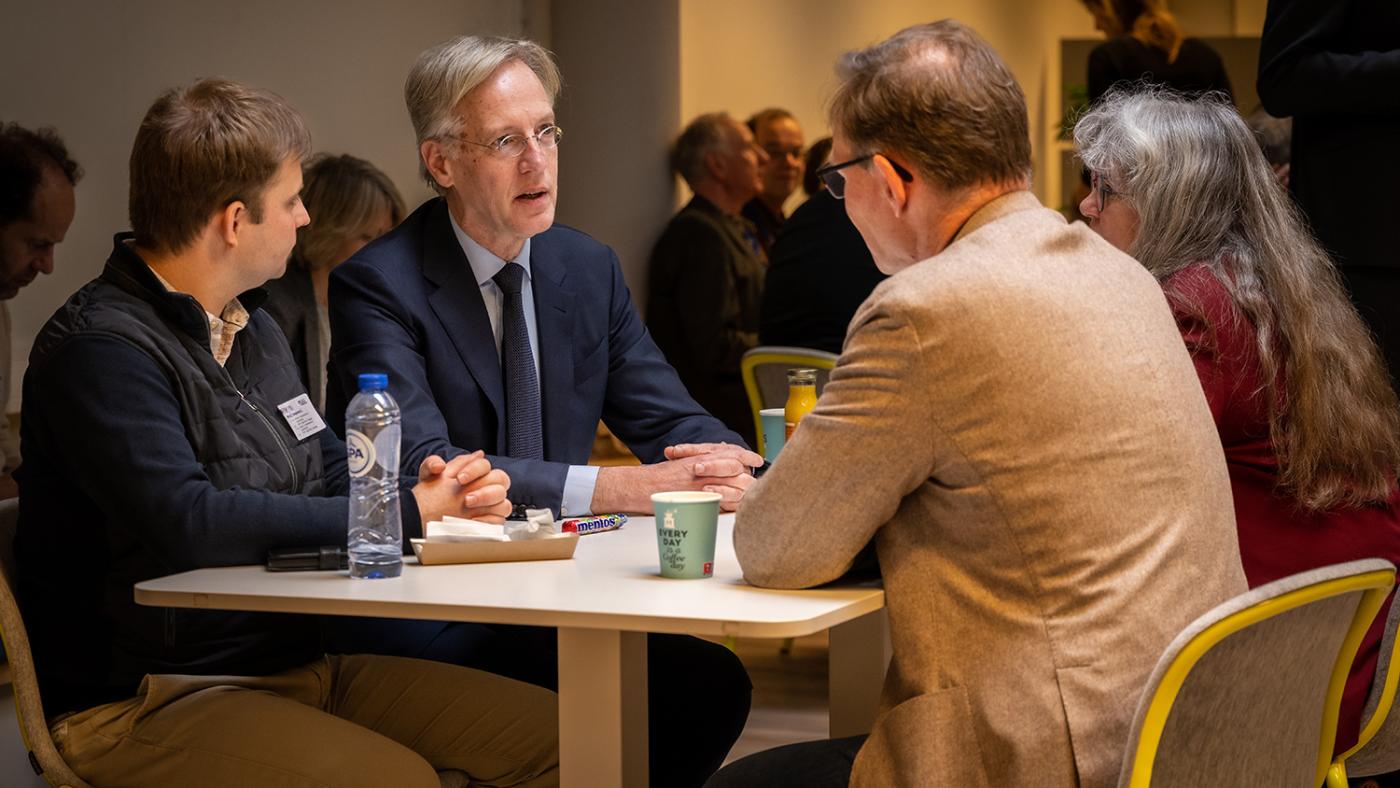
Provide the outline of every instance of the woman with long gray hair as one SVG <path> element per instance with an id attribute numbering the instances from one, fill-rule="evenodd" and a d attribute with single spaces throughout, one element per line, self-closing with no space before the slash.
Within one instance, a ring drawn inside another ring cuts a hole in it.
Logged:
<path id="1" fill-rule="evenodd" d="M 1375 343 L 1342 289 L 1336 270 L 1277 181 L 1244 120 L 1219 97 L 1191 101 L 1165 90 L 1113 91 L 1076 124 L 1075 146 L 1092 176 L 1092 190 L 1080 206 L 1093 229 L 1138 260 L 1159 279 L 1195 364 L 1221 437 L 1233 490 L 1241 553 L 1251 587 L 1314 567 L 1367 557 L 1382 557 L 1400 564 L 1400 503 L 1395 474 L 1400 464 L 1400 409 Z M 1345 691 L 1337 737 L 1338 752 L 1354 743 L 1378 657 L 1383 612 L 1364 640 Z"/>

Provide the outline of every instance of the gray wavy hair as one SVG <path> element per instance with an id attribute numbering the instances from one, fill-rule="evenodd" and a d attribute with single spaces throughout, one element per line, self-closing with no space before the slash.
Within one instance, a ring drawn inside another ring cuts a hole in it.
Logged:
<path id="1" fill-rule="evenodd" d="M 415 132 L 417 148 L 426 140 L 447 138 L 460 131 L 460 121 L 452 111 L 465 95 L 483 82 L 500 66 L 515 59 L 528 66 L 539 79 L 552 103 L 557 99 L 561 86 L 560 73 L 551 53 L 538 44 L 529 40 L 479 36 L 462 36 L 444 42 L 421 53 L 406 79 L 404 90 L 406 103 Z M 431 176 L 420 158 L 420 175 L 428 185 L 440 194 L 444 191 Z"/>
<path id="2" fill-rule="evenodd" d="M 1400 459 L 1400 409 L 1377 346 L 1347 296 L 1332 261 L 1311 234 L 1301 213 L 1277 182 L 1246 123 L 1222 94 L 1191 101 L 1167 89 L 1139 87 L 1112 90 L 1075 125 L 1074 137 L 1079 156 L 1090 170 L 1105 176 L 1139 216 L 1139 232 L 1128 251 L 1161 281 L 1193 263 L 1204 262 L 1254 328 L 1273 444 L 1280 469 L 1280 486 L 1311 511 L 1387 500 Z M 1284 371 L 1285 390 L 1278 391 L 1279 371 Z"/>

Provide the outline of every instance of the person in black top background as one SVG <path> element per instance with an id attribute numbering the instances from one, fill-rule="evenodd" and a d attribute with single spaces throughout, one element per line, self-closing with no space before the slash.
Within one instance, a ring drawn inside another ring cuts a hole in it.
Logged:
<path id="1" fill-rule="evenodd" d="M 829 136 L 814 144 L 807 159 L 803 187 L 810 196 L 786 221 L 773 248 L 760 311 L 760 344 L 802 347 L 840 353 L 847 328 L 856 310 L 879 282 L 886 278 L 875 265 L 866 243 L 846 214 L 844 203 L 830 195 L 814 172 L 825 163 L 831 144 Z"/>
<path id="2" fill-rule="evenodd" d="M 1220 91 L 1233 98 L 1230 83 L 1220 56 L 1208 45 L 1198 39 L 1186 38 L 1162 0 L 1083 0 L 1084 5 L 1094 15 L 1096 28 L 1108 36 L 1109 40 L 1094 49 L 1089 56 L 1087 74 L 1089 102 L 1093 104 L 1116 83 L 1145 81 L 1165 85 L 1187 94 Z"/>
<path id="3" fill-rule="evenodd" d="M 330 344 L 328 293 L 330 271 L 364 246 L 398 225 L 407 216 L 403 200 L 392 180 L 370 162 L 353 156 L 321 154 L 313 158 L 304 168 L 303 202 L 315 221 L 297 230 L 297 242 L 284 275 L 265 284 L 269 296 L 263 307 L 285 333 L 304 384 L 316 410 L 325 415 L 326 373 Z"/>
<path id="4" fill-rule="evenodd" d="M 1104 33 L 1109 40 L 1093 49 L 1087 61 L 1087 98 L 1091 107 L 1115 85 L 1121 83 L 1146 83 L 1164 85 L 1187 95 L 1197 95 L 1213 91 L 1222 92 L 1233 101 L 1233 92 L 1222 61 L 1218 53 L 1202 40 L 1185 37 L 1163 0 L 1080 0 L 1093 17 L 1096 29 Z M 1090 176 L 1088 170 L 1081 168 L 1081 188 L 1072 201 L 1076 207 L 1089 192 Z M 1087 222 L 1089 218 L 1077 213 L 1077 218 Z"/>
<path id="5" fill-rule="evenodd" d="M 1393 381 L 1400 372 L 1400 227 L 1400 96 L 1400 5 L 1393 0 L 1269 0 L 1261 42 L 1258 93 L 1265 108 L 1273 115 L 1294 117 L 1290 188 L 1319 240 L 1335 260 L 1356 306 L 1379 340 Z"/>

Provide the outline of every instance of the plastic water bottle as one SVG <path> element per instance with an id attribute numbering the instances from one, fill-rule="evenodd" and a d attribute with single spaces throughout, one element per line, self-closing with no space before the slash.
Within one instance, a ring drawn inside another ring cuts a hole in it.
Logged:
<path id="1" fill-rule="evenodd" d="M 380 373 L 358 375 L 359 392 L 348 405 L 346 416 L 346 439 L 350 480 L 350 499 L 348 525 L 349 576 L 357 578 L 386 578 L 399 576 L 402 571 L 402 533 L 398 479 L 401 437 L 401 418 L 399 406 L 387 391 L 388 375 Z"/>

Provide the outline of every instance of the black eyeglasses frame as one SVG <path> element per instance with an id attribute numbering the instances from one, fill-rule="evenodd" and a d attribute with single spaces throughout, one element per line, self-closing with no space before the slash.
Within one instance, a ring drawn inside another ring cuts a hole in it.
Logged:
<path id="1" fill-rule="evenodd" d="M 845 176 L 838 171 L 845 168 L 871 160 L 876 155 L 884 156 L 899 177 L 905 182 L 912 182 L 913 176 L 907 169 L 886 155 L 877 151 L 843 162 L 826 165 L 818 169 L 815 174 L 826 186 L 829 192 L 837 199 L 844 199 Z"/>

